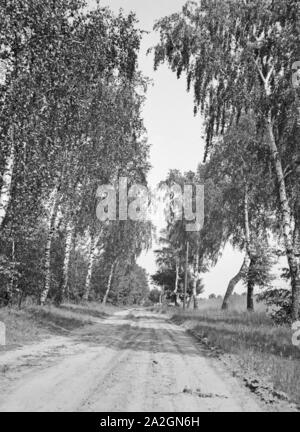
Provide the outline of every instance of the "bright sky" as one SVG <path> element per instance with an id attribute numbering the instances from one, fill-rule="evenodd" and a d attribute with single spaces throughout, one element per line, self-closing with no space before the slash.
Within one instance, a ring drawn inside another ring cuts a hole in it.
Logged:
<path id="1" fill-rule="evenodd" d="M 160 67 L 158 71 L 154 72 L 153 67 L 153 55 L 146 55 L 146 51 L 158 41 L 158 35 L 152 31 L 155 20 L 180 10 L 186 1 L 182 0 L 102 0 L 101 5 L 110 7 L 116 13 L 121 7 L 125 12 L 134 11 L 140 23 L 140 27 L 150 32 L 143 38 L 139 61 L 140 68 L 144 74 L 153 80 L 154 85 L 149 89 L 144 110 L 144 120 L 148 133 L 148 138 L 151 145 L 151 163 L 153 167 L 148 178 L 150 187 L 155 188 L 159 181 L 164 179 L 170 169 L 176 168 L 182 171 L 196 170 L 198 164 L 203 158 L 204 146 L 201 116 L 193 116 L 193 95 L 186 92 L 186 84 L 184 79 L 177 80 L 176 75 L 165 66 Z M 214 293 L 224 295 L 228 282 L 240 268 L 242 261 L 242 257 L 239 253 L 235 252 L 228 245 L 223 257 L 215 268 L 203 277 L 205 288 L 205 296 Z M 139 264 L 145 268 L 149 274 L 153 274 L 156 270 L 154 254 L 151 250 L 140 258 Z M 95 4 L 95 0 L 89 0 L 90 7 Z"/>

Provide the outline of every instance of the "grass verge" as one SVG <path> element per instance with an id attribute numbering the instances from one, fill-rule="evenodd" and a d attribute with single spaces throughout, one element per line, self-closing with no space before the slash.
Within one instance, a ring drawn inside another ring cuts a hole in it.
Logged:
<path id="1" fill-rule="evenodd" d="M 6 325 L 6 346 L 0 346 L 0 352 L 9 350 L 21 345 L 37 342 L 47 337 L 67 334 L 71 331 L 94 323 L 98 319 L 108 317 L 116 308 L 109 306 L 103 306 L 95 302 L 84 304 L 65 304 L 58 308 L 52 305 L 43 307 L 35 306 L 27 306 L 20 310 L 13 308 L 4 308 L 0 309 L 0 320 Z"/>
<path id="2" fill-rule="evenodd" d="M 226 353 L 234 355 L 244 375 L 252 374 L 271 384 L 279 392 L 283 392 L 295 403 L 300 407 L 300 349 L 292 345 L 292 330 L 287 326 L 275 326 L 265 312 L 259 312 L 251 313 L 235 311 L 223 311 L 211 308 L 193 311 L 189 310 L 185 312 L 179 309 L 168 308 L 167 313 L 171 315 L 173 322 L 180 324 L 189 321 L 189 325 L 197 335 L 211 346 L 219 348 Z"/>

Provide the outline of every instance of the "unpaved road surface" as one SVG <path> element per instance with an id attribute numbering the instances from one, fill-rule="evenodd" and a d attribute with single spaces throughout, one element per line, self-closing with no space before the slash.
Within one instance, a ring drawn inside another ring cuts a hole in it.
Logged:
<path id="1" fill-rule="evenodd" d="M 140 411 L 144 412 L 159 411 L 185 412 L 224 411 L 261 411 L 261 408 L 248 390 L 225 370 L 220 361 L 209 357 L 196 341 L 181 328 L 169 322 L 166 317 L 145 311 L 132 310 L 119 312 L 67 337 L 53 338 L 18 351 L 10 352 L 0 355 L 0 411 L 127 411 Z"/>

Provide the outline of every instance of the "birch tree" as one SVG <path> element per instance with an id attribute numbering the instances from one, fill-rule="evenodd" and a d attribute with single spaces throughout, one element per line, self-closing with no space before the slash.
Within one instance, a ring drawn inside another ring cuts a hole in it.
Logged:
<path id="1" fill-rule="evenodd" d="M 99 233 L 103 234 L 101 225 L 95 226 L 95 194 L 99 184 L 108 183 L 119 175 L 127 175 L 137 179 L 145 178 L 148 167 L 148 147 L 141 118 L 141 106 L 144 100 L 146 81 L 137 70 L 137 56 L 141 35 L 137 27 L 134 15 L 114 14 L 107 8 L 98 7 L 90 12 L 83 8 L 87 4 L 80 0 L 46 0 L 41 8 L 38 0 L 13 1 L 9 0 L 0 5 L 0 61 L 6 65 L 0 80 L 0 140 L 1 144 L 0 165 L 0 219 L 1 241 L 10 241 L 10 229 L 19 235 L 19 244 L 29 245 L 30 259 L 24 251 L 24 262 L 20 263 L 22 270 L 22 284 L 26 279 L 26 293 L 27 289 L 26 263 L 30 262 L 36 273 L 34 287 L 39 286 L 36 294 L 43 305 L 51 294 L 51 279 L 56 270 L 52 264 L 57 255 L 54 246 L 62 225 L 65 238 L 61 292 L 58 297 L 62 298 L 68 289 L 69 268 L 73 241 L 90 231 L 92 237 L 89 268 L 86 276 L 87 282 L 91 277 Z M 78 184 L 81 188 L 79 194 L 74 193 Z M 26 231 L 31 234 L 24 238 Z M 16 253 L 21 254 L 17 246 Z"/>
<path id="2" fill-rule="evenodd" d="M 160 33 L 161 40 L 155 49 L 155 68 L 165 60 L 179 76 L 186 71 L 188 88 L 193 87 L 195 98 L 195 113 L 200 108 L 206 119 L 206 156 L 213 145 L 213 137 L 226 129 L 234 120 L 238 120 L 242 112 L 250 111 L 254 113 L 257 127 L 268 135 L 268 144 L 276 181 L 281 219 L 281 227 L 289 268 L 292 292 L 292 318 L 297 321 L 299 313 L 300 271 L 293 240 L 292 211 L 284 173 L 285 162 L 282 156 L 285 147 L 288 143 L 284 136 L 287 117 L 297 124 L 296 96 L 292 83 L 293 63 L 297 61 L 300 34 L 298 28 L 299 2 L 294 0 L 254 1 L 216 0 L 199 4 L 188 2 L 182 12 L 160 20 L 155 27 Z"/>
<path id="3" fill-rule="evenodd" d="M 252 118 L 248 116 L 241 119 L 239 125 L 232 125 L 211 152 L 210 159 L 206 166 L 206 176 L 212 180 L 221 193 L 218 199 L 218 218 L 223 219 L 223 226 L 221 235 L 241 250 L 244 255 L 243 263 L 239 271 L 230 281 L 224 299 L 222 308 L 227 309 L 228 301 L 233 292 L 235 285 L 241 281 L 248 281 L 248 311 L 253 309 L 253 286 L 251 278 L 247 278 L 249 266 L 254 267 L 258 258 L 256 249 L 257 242 L 268 244 L 268 238 L 272 228 L 274 200 L 273 174 L 267 171 L 269 151 L 266 140 L 264 136 L 259 137 L 254 133 L 255 125 Z M 213 230 L 213 223 L 206 219 L 207 225 L 205 229 Z"/>

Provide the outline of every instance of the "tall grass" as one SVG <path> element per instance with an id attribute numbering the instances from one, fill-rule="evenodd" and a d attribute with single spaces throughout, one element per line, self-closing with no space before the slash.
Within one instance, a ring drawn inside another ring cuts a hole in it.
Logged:
<path id="1" fill-rule="evenodd" d="M 235 296 L 228 311 L 220 311 L 221 300 L 217 299 L 200 301 L 198 311 L 190 310 L 172 309 L 172 320 L 179 324 L 188 320 L 199 337 L 206 338 L 210 345 L 220 348 L 226 353 L 234 354 L 245 373 L 254 373 L 264 380 L 270 381 L 276 390 L 285 392 L 295 403 L 300 404 L 300 349 L 292 345 L 292 330 L 286 325 L 279 326 L 274 324 L 268 316 L 263 305 L 258 305 L 259 311 L 252 313 L 242 311 L 243 297 Z"/>
<path id="2" fill-rule="evenodd" d="M 95 302 L 78 305 L 72 304 L 65 304 L 58 308 L 52 305 L 41 307 L 33 305 L 27 305 L 22 309 L 10 308 L 6 307 L 0 309 L 0 319 L 6 326 L 6 346 L 0 347 L 0 351 L 8 350 L 20 345 L 37 342 L 46 337 L 57 335 L 63 335 L 84 326 L 93 324 L 98 319 L 104 318 L 117 308 L 109 306 L 104 306 Z"/>

